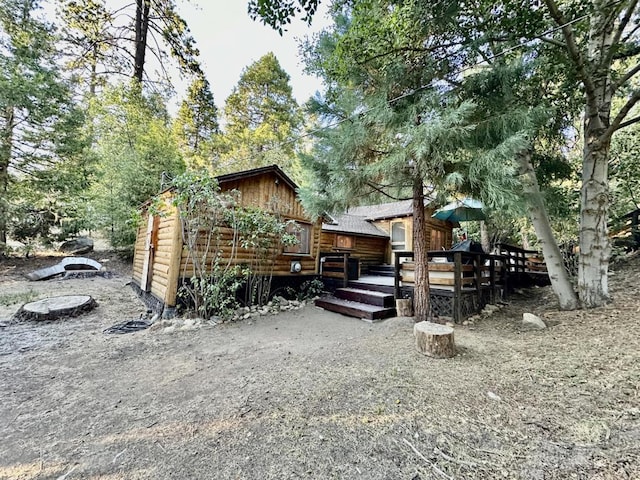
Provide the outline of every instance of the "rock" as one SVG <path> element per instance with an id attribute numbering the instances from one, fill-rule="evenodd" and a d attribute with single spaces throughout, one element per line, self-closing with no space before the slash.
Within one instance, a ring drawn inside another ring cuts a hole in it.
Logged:
<path id="1" fill-rule="evenodd" d="M 251 313 L 245 313 L 242 318 L 246 320 L 250 318 L 251 318 Z"/>
<path id="2" fill-rule="evenodd" d="M 60 251 L 73 254 L 79 254 L 88 252 L 93 251 L 94 245 L 93 240 L 87 237 L 77 237 L 77 238 L 66 241 L 61 244 L 59 248 Z"/>
<path id="3" fill-rule="evenodd" d="M 169 326 L 163 329 L 162 333 L 167 334 L 175 332 L 176 328 L 176 327 L 172 325 L 173 326 Z"/>
<path id="4" fill-rule="evenodd" d="M 184 322 L 184 327 L 194 327 L 196 324 L 196 320 L 194 319 L 185 319 Z"/>
<path id="5" fill-rule="evenodd" d="M 490 391 L 487 392 L 487 397 L 495 401 L 501 401 L 501 397 L 498 395 Z"/>
<path id="6" fill-rule="evenodd" d="M 281 306 L 285 306 L 289 305 L 290 302 L 286 299 L 284 297 L 278 296 L 274 296 L 273 298 L 273 302 Z"/>
<path id="7" fill-rule="evenodd" d="M 489 304 L 484 307 L 483 312 L 488 315 L 489 315 L 499 310 L 500 309 L 499 306 L 490 304 Z"/>
<path id="8" fill-rule="evenodd" d="M 543 320 L 539 317 L 533 314 L 524 312 L 522 322 L 526 326 L 531 326 L 540 329 L 544 329 L 548 327 Z"/>

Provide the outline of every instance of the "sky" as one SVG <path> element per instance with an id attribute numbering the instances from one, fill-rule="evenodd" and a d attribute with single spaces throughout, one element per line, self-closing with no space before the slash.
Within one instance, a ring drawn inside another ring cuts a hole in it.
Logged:
<path id="1" fill-rule="evenodd" d="M 322 91 L 322 82 L 315 77 L 304 74 L 301 59 L 298 54 L 298 39 L 317 31 L 330 22 L 325 14 L 327 4 L 315 14 L 311 28 L 298 18 L 294 18 L 287 31 L 281 36 L 274 30 L 258 21 L 251 20 L 247 12 L 247 0 L 179 0 L 178 4 L 179 12 L 188 25 L 200 51 L 200 59 L 213 93 L 216 105 L 221 108 L 237 83 L 244 69 L 269 52 L 273 52 L 284 70 L 290 75 L 293 94 L 299 103 L 303 103 L 317 91 Z"/>

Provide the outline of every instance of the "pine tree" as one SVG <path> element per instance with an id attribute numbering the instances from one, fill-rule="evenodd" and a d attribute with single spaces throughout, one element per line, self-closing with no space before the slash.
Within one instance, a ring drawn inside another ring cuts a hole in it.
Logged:
<path id="1" fill-rule="evenodd" d="M 219 126 L 217 118 L 217 108 L 207 80 L 203 77 L 199 77 L 191 83 L 187 92 L 187 97 L 182 101 L 172 128 L 178 139 L 179 144 L 185 155 L 185 160 L 191 168 L 212 167 L 213 144 L 214 138 L 219 132 Z"/>
<path id="2" fill-rule="evenodd" d="M 295 137 L 301 125 L 301 119 L 297 103 L 293 97 L 288 75 L 281 67 L 273 53 L 269 53 L 244 70 L 239 81 L 232 94 L 227 98 L 224 110 L 226 124 L 222 144 L 222 156 L 219 168 L 223 170 L 241 170 L 275 163 L 286 169 L 290 168 L 294 161 Z"/>
<path id="3" fill-rule="evenodd" d="M 54 45 L 54 39 L 51 26 L 38 19 L 35 14 L 39 3 L 34 0 L 1 0 L 0 5 L 0 26 L 2 34 L 0 40 L 0 245 L 6 244 L 10 202 L 10 188 L 13 182 L 32 176 L 49 168 L 59 160 L 55 151 L 57 130 L 65 116 L 70 113 L 68 90 L 59 73 Z"/>

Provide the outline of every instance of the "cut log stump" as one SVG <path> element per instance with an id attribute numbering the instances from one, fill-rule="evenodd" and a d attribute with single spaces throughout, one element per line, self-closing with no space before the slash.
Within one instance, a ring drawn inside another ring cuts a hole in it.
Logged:
<path id="1" fill-rule="evenodd" d="M 416 341 L 416 347 L 418 351 L 425 355 L 436 358 L 449 358 L 455 356 L 454 333 L 453 328 L 443 325 L 425 321 L 414 324 L 414 334 Z"/>
<path id="2" fill-rule="evenodd" d="M 97 303 L 93 297 L 86 295 L 75 295 L 71 296 L 61 296 L 48 298 L 41 300 L 24 304 L 13 317 L 18 320 L 54 320 L 63 317 L 71 317 L 80 315 L 91 310 L 97 306 Z"/>
<path id="3" fill-rule="evenodd" d="M 409 317 L 413 316 L 412 305 L 412 299 L 396 299 L 396 305 L 397 315 L 401 317 Z"/>

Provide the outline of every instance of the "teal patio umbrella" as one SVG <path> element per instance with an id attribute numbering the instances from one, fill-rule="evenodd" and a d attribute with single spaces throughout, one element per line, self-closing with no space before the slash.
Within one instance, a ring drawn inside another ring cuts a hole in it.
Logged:
<path id="1" fill-rule="evenodd" d="M 486 216 L 483 211 L 484 206 L 480 201 L 473 199 L 467 197 L 450 203 L 441 208 L 437 209 L 432 216 L 434 218 L 455 223 L 456 222 L 464 222 L 485 220 Z"/>

